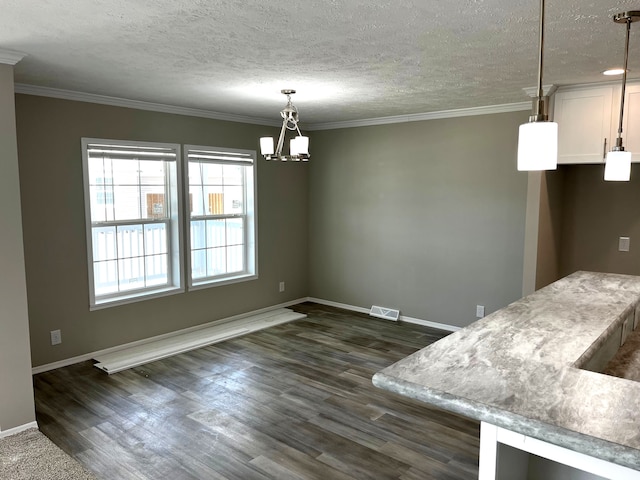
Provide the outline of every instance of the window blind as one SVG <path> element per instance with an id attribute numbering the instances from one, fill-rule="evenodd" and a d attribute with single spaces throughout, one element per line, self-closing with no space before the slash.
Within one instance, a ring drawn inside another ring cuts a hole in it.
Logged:
<path id="1" fill-rule="evenodd" d="M 93 144 L 89 143 L 87 147 L 87 151 L 90 159 L 102 159 L 106 158 L 113 159 L 132 159 L 164 161 L 176 160 L 177 155 L 175 148 L 167 147 L 154 147 L 135 145 L 119 145 Z"/>
<path id="2" fill-rule="evenodd" d="M 185 147 L 187 154 L 188 160 L 192 161 L 216 163 L 243 165 L 249 165 L 254 163 L 254 155 L 246 151 L 228 151 L 206 150 L 196 148 L 189 146 Z"/>

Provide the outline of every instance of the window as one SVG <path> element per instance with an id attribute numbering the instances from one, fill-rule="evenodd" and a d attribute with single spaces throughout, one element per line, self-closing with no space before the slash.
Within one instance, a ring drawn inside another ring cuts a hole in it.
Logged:
<path id="1" fill-rule="evenodd" d="M 149 296 L 160 295 L 184 290 L 181 248 L 181 174 L 179 145 L 90 139 L 82 139 L 89 269 L 90 305 L 92 309 L 108 305 L 123 303 Z"/>
<path id="2" fill-rule="evenodd" d="M 190 224 L 188 230 L 190 252 L 188 256 L 189 268 L 189 287 L 195 288 L 248 279 L 256 277 L 256 228 L 254 167 L 255 169 L 255 151 L 186 145 L 185 150 L 185 162 L 187 166 L 188 186 L 190 210 Z"/>
<path id="3" fill-rule="evenodd" d="M 170 144 L 92 139 L 82 139 L 90 292 L 90 308 L 94 309 L 184 291 L 184 264 L 188 265 L 188 287 L 193 289 L 257 278 L 255 191 L 255 151 L 185 145 L 185 158 L 187 185 L 183 189 L 180 145 Z M 183 219 L 183 190 L 188 190 L 185 199 L 189 219 L 187 225 Z M 187 236 L 188 251 L 183 250 L 183 231 Z"/>

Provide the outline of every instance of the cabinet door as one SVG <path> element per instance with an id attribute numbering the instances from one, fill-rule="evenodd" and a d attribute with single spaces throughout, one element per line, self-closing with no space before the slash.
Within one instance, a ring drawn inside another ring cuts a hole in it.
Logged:
<path id="1" fill-rule="evenodd" d="M 623 144 L 626 150 L 632 152 L 632 162 L 640 162 L 640 85 L 627 85 L 626 89 L 623 128 Z M 614 131 L 617 135 L 618 121 L 618 117 L 616 116 Z"/>
<path id="2" fill-rule="evenodd" d="M 602 163 L 605 151 L 605 141 L 607 150 L 611 145 L 612 98 L 613 86 L 601 87 L 558 92 L 555 97 L 555 112 L 554 119 L 558 124 L 558 164 L 595 163 Z"/>

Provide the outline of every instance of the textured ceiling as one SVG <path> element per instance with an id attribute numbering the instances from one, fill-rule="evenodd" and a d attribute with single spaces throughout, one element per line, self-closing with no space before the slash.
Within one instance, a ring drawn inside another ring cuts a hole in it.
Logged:
<path id="1" fill-rule="evenodd" d="M 284 103 L 281 88 L 297 88 L 294 102 L 300 110 L 301 125 L 428 112 L 527 101 L 523 88 L 536 86 L 539 0 L 317 0 L 295 1 L 271 0 L 1 0 L 0 49 L 16 50 L 28 54 L 15 68 L 16 82 L 21 83 L 269 119 L 276 117 Z M 625 29 L 611 20 L 613 14 L 628 10 L 640 10 L 640 0 L 547 0 L 544 84 L 562 85 L 603 81 L 602 70 L 622 63 Z M 631 33 L 630 78 L 640 78 L 640 24 L 635 24 Z"/>

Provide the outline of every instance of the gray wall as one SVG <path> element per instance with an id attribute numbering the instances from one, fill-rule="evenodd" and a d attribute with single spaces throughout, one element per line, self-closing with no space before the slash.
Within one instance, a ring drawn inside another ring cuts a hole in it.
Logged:
<path id="1" fill-rule="evenodd" d="M 0 64 L 0 226 L 0 316 L 0 432 L 35 421 L 29 340 L 27 298 L 25 280 L 25 270 L 23 244 L 16 136 L 16 127 L 14 99 L 13 66 Z"/>
<path id="2" fill-rule="evenodd" d="M 640 275 L 640 165 L 634 163 L 630 182 L 604 182 L 603 177 L 603 165 L 577 165 L 564 167 L 564 179 L 561 205 L 556 205 L 556 209 L 562 210 L 561 259 L 561 271 L 563 276 L 578 270 L 583 270 Z M 630 252 L 618 252 L 618 239 L 621 235 L 631 237 Z"/>
<path id="3" fill-rule="evenodd" d="M 526 112 L 511 113 L 314 132 L 310 177 L 310 294 L 314 297 L 367 308 L 374 304 L 400 309 L 403 315 L 456 326 L 466 326 L 475 319 L 475 305 L 485 305 L 487 314 L 521 297 L 522 289 L 524 230 L 528 174 L 515 169 L 518 128 L 527 118 Z"/>
<path id="4" fill-rule="evenodd" d="M 90 312 L 88 306 L 87 264 L 80 139 L 86 137 L 166 142 L 257 149 L 260 135 L 277 135 L 277 128 L 266 127 L 26 95 L 16 95 L 16 106 L 29 314 L 33 365 L 37 366 L 156 335 L 308 296 L 308 165 L 258 161 L 257 174 L 258 202 L 259 280 L 212 288 Z M 49 331 L 61 328 L 63 344 L 51 347 Z M 286 292 L 278 293 L 278 281 L 286 281 Z"/>
<path id="5" fill-rule="evenodd" d="M 535 290 L 540 289 L 562 277 L 561 265 L 563 210 L 564 178 L 565 167 L 561 166 L 555 171 L 542 172 L 540 190 L 537 247 L 537 256 Z"/>

